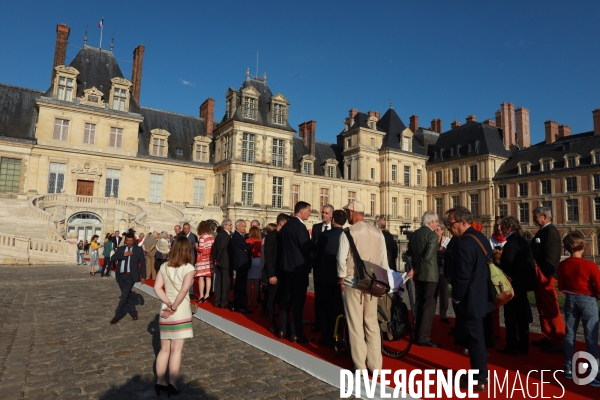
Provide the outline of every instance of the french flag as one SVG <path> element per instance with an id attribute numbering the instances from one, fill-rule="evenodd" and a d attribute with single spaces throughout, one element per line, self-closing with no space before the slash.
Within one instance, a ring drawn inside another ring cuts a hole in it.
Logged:
<path id="1" fill-rule="evenodd" d="M 102 18 L 98 25 L 98 28 L 102 28 L 103 26 L 103 18 Z"/>

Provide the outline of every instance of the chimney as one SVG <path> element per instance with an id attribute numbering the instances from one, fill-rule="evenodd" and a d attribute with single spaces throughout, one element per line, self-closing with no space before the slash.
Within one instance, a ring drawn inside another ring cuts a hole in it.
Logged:
<path id="1" fill-rule="evenodd" d="M 299 134 L 300 138 L 302 138 L 305 144 L 306 145 L 307 145 L 306 136 L 306 122 L 304 122 L 299 125 Z"/>
<path id="2" fill-rule="evenodd" d="M 451 129 L 455 129 L 460 126 L 461 126 L 461 123 L 457 120 L 456 120 L 451 123 Z"/>
<path id="3" fill-rule="evenodd" d="M 418 116 L 414 114 L 410 116 L 410 124 L 409 126 L 411 131 L 414 132 L 418 129 Z M 433 120 L 432 123 L 433 125 Z"/>
<path id="4" fill-rule="evenodd" d="M 140 96 L 142 73 L 143 57 L 145 49 L 144 45 L 140 45 L 133 51 L 133 62 L 131 79 L 132 83 L 131 94 L 135 99 L 138 105 L 140 105 Z"/>
<path id="5" fill-rule="evenodd" d="M 555 122 L 550 120 L 546 120 L 544 124 L 545 124 L 545 130 L 546 144 L 548 144 L 553 143 L 556 139 L 558 135 L 558 124 Z"/>
<path id="6" fill-rule="evenodd" d="M 495 120 L 489 119 L 487 119 L 483 121 L 483 125 L 484 124 L 495 127 L 496 125 L 496 124 Z"/>
<path id="7" fill-rule="evenodd" d="M 593 115 L 593 119 L 594 133 L 595 135 L 600 134 L 600 108 L 598 108 L 592 111 Z"/>
<path id="8" fill-rule="evenodd" d="M 379 111 L 375 111 L 375 116 L 379 122 L 380 117 L 380 113 Z"/>
<path id="9" fill-rule="evenodd" d="M 530 146 L 530 127 L 529 110 L 523 107 L 520 107 L 515 110 L 516 118 L 516 138 L 517 144 L 521 150 Z"/>
<path id="10" fill-rule="evenodd" d="M 502 126 L 502 116 L 501 118 L 502 113 L 501 110 L 497 110 L 495 114 L 495 124 L 496 126 L 501 128 Z"/>
<path id="11" fill-rule="evenodd" d="M 440 133 L 442 133 L 442 120 L 438 118 L 437 120 L 436 118 L 436 128 L 435 132 Z"/>
<path id="12" fill-rule="evenodd" d="M 56 75 L 55 67 L 59 65 L 63 65 L 65 64 L 67 44 L 70 32 L 70 28 L 66 24 L 62 23 L 57 25 L 56 30 L 56 39 L 54 59 L 51 77 L 51 85 L 54 84 L 54 80 Z"/>
<path id="13" fill-rule="evenodd" d="M 515 127 L 515 110 L 513 102 L 509 102 L 508 105 L 508 122 L 510 129 L 511 146 L 516 144 Z"/>
<path id="14" fill-rule="evenodd" d="M 315 156 L 316 152 L 315 146 L 316 136 L 316 121 L 312 121 L 304 122 L 299 126 L 300 137 L 304 140 L 304 144 L 308 147 L 310 155 Z"/>
<path id="15" fill-rule="evenodd" d="M 558 128 L 558 137 L 561 138 L 566 137 L 571 135 L 571 128 L 570 126 L 561 124 Z"/>
<path id="16" fill-rule="evenodd" d="M 498 112 L 496 112 L 497 124 L 498 122 L 498 117 L 500 117 L 500 126 L 503 130 L 503 138 L 504 144 L 506 149 L 509 149 L 516 144 L 515 136 L 514 123 L 514 107 L 513 103 L 509 103 L 503 102 L 501 105 L 500 116 Z"/>
<path id="17" fill-rule="evenodd" d="M 380 113 L 376 111 L 369 111 L 368 114 L 369 117 L 375 117 L 377 120 L 378 122 L 379 118 Z"/>
<path id="18" fill-rule="evenodd" d="M 358 110 L 354 108 L 349 111 L 349 117 L 353 119 L 356 115 L 358 112 Z"/>
<path id="19" fill-rule="evenodd" d="M 467 115 L 466 121 L 467 123 L 472 122 L 476 122 L 476 116 L 472 114 L 468 116 Z"/>
<path id="20" fill-rule="evenodd" d="M 215 101 L 211 98 L 207 98 L 200 107 L 200 116 L 204 121 L 206 136 L 213 137 L 214 121 L 214 109 Z"/>

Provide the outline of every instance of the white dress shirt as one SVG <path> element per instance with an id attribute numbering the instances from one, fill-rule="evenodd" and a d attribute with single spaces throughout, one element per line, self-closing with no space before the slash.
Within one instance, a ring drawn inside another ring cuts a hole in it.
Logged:
<path id="1" fill-rule="evenodd" d="M 129 273 L 130 271 L 130 262 L 131 256 L 129 256 L 121 262 L 121 268 L 120 272 L 123 273 Z M 128 252 L 132 252 L 132 248 L 128 247 L 125 247 L 125 253 Z"/>

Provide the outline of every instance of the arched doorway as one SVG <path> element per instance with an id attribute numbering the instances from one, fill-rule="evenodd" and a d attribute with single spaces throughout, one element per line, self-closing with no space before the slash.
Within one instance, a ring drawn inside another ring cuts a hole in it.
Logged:
<path id="1" fill-rule="evenodd" d="M 75 236 L 78 240 L 89 241 L 93 235 L 98 235 L 102 240 L 102 229 L 103 227 L 101 218 L 97 215 L 89 212 L 74 213 L 68 220 L 67 225 L 67 236 Z"/>

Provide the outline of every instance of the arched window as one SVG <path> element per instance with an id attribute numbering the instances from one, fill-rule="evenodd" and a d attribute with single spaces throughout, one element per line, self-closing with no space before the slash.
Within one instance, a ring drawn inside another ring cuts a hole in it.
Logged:
<path id="1" fill-rule="evenodd" d="M 103 223 L 101 218 L 97 214 L 86 212 L 80 212 L 72 215 L 67 222 L 67 236 L 71 238 L 75 238 L 78 240 L 89 241 L 93 235 L 100 235 L 100 242 L 102 242 L 102 235 Z"/>

